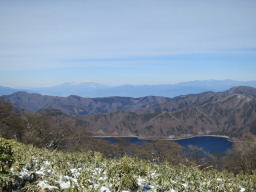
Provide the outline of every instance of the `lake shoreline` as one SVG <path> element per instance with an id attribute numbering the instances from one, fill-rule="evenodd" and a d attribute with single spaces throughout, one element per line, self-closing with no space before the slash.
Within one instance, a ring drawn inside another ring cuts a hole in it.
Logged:
<path id="1" fill-rule="evenodd" d="M 184 147 L 185 147 L 186 150 L 188 146 L 192 145 L 202 149 L 206 152 L 213 153 L 217 153 L 221 154 L 226 152 L 227 150 L 232 148 L 232 146 L 233 142 L 229 140 L 229 136 L 219 135 L 200 135 L 196 136 L 180 137 L 175 138 L 159 137 L 147 137 L 125 136 L 107 136 L 109 137 L 99 136 L 101 137 L 94 136 L 95 139 L 102 139 L 107 141 L 111 143 L 111 144 L 118 143 L 123 144 L 121 143 L 132 144 L 136 144 L 142 146 L 148 143 L 148 142 L 152 142 L 159 141 L 167 144 L 170 143 L 174 142 Z"/>
<path id="2" fill-rule="evenodd" d="M 148 137 L 132 136 L 91 136 L 94 138 L 137 138 L 143 140 L 167 140 L 174 141 L 178 140 L 189 139 L 197 137 L 212 137 L 225 138 L 232 142 L 233 142 L 230 138 L 229 136 L 223 135 L 193 135 L 195 136 L 181 137 L 174 138 L 164 137 Z"/>

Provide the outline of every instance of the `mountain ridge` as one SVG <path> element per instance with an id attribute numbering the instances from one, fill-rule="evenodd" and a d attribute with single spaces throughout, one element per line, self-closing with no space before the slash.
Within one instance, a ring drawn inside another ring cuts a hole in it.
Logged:
<path id="1" fill-rule="evenodd" d="M 56 110 L 66 114 L 74 116 L 77 120 L 75 120 L 77 124 L 82 126 L 95 135 L 102 136 L 128 136 L 130 135 L 142 137 L 181 137 L 195 135 L 209 134 L 226 135 L 234 137 L 239 137 L 248 131 L 256 134 L 256 88 L 244 86 L 235 87 L 223 92 L 207 92 L 199 94 L 182 95 L 174 98 L 158 97 L 151 96 L 138 98 L 122 97 L 90 98 L 85 98 L 77 96 L 62 97 L 44 96 L 38 94 L 20 93 L 2 97 L 4 100 L 9 100 L 15 107 L 33 111 Z"/>
<path id="2" fill-rule="evenodd" d="M 241 95 L 232 95 L 227 98 L 205 104 L 201 106 L 196 106 L 194 105 L 188 106 L 173 112 L 163 111 L 156 113 L 145 114 L 132 112 L 122 111 L 114 112 L 110 114 L 100 114 L 92 116 L 86 116 L 81 118 L 90 131 L 92 131 L 96 134 L 103 131 L 105 135 L 119 135 L 123 136 L 128 135 L 133 135 L 145 137 L 149 137 L 153 136 L 158 137 L 184 137 L 196 135 L 206 135 L 210 134 L 219 135 L 227 135 L 233 137 L 239 137 L 248 132 L 256 133 L 256 128 L 255 124 L 256 120 L 256 100 L 254 99 L 248 100 L 248 97 L 238 97 Z M 233 106 L 234 103 L 237 104 Z"/>

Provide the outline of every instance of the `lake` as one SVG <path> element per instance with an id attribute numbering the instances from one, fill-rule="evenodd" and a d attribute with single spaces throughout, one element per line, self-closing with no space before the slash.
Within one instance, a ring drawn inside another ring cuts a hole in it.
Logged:
<path id="1" fill-rule="evenodd" d="M 196 146 L 203 149 L 205 152 L 212 153 L 224 154 L 227 150 L 232 148 L 232 142 L 227 139 L 228 138 L 213 136 L 197 136 L 197 137 L 175 140 L 166 140 L 167 142 L 174 141 L 187 148 L 190 145 Z M 147 143 L 153 141 L 149 139 L 142 139 L 135 137 L 98 137 L 98 139 L 102 139 L 108 141 L 113 144 L 116 143 L 131 143 L 141 145 L 143 145 Z"/>
<path id="2" fill-rule="evenodd" d="M 226 138 L 222 137 L 204 136 L 201 136 L 197 137 L 192 137 L 192 138 L 176 140 L 176 142 L 185 147 L 186 147 L 189 145 L 193 145 L 203 149 L 205 151 L 211 153 L 225 153 L 227 150 L 232 148 L 232 142 L 230 141 Z"/>

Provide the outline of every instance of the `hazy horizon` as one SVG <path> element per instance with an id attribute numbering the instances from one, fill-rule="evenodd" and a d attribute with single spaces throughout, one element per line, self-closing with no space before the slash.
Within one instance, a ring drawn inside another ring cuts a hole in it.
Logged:
<path id="1" fill-rule="evenodd" d="M 0 86 L 9 88 L 20 89 L 25 89 L 23 90 L 30 89 L 45 88 L 49 88 L 57 86 L 66 85 L 78 86 L 84 84 L 97 84 L 103 86 L 109 87 L 135 86 L 152 86 L 171 85 L 176 85 L 190 83 L 230 83 L 228 82 L 237 83 L 242 83 L 238 86 L 243 86 L 243 83 L 251 82 L 256 83 L 256 80 L 240 81 L 229 79 L 223 79 L 219 80 L 215 79 L 207 79 L 203 80 L 198 80 L 184 81 L 169 83 L 148 84 L 133 84 L 129 83 L 123 84 L 117 84 L 115 85 L 107 84 L 103 82 L 84 81 L 70 81 L 63 82 L 56 84 L 44 86 L 36 86 L 32 87 L 28 86 L 9 86 L 1 84 L 0 85 Z"/>

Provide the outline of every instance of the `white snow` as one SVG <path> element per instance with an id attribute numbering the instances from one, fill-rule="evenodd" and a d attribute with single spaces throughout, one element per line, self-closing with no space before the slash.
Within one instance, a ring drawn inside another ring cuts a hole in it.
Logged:
<path id="1" fill-rule="evenodd" d="M 100 189 L 100 192 L 110 192 L 109 188 L 108 188 L 104 186 L 103 185 Z"/>
<path id="2" fill-rule="evenodd" d="M 113 183 L 108 183 L 108 178 L 106 174 L 106 170 L 102 168 L 93 167 L 73 168 L 70 164 L 70 172 L 73 174 L 69 176 L 56 174 L 54 170 L 51 170 L 49 166 L 52 164 L 48 161 L 44 161 L 41 167 L 37 166 L 37 161 L 32 168 L 28 166 L 24 166 L 20 172 L 15 172 L 15 169 L 11 169 L 12 172 L 20 177 L 25 177 L 29 176 L 33 173 L 35 173 L 43 179 L 38 184 L 39 187 L 43 189 L 58 189 L 58 187 L 48 184 L 44 177 L 48 173 L 55 176 L 54 182 L 59 184 L 60 189 L 65 189 L 69 188 L 74 185 L 78 185 L 78 179 L 84 169 L 88 170 L 91 174 L 92 179 L 87 180 L 91 182 L 94 187 L 100 187 L 100 192 L 110 192 L 111 187 Z M 149 183 L 149 177 L 154 180 L 160 175 L 154 170 L 150 170 L 148 176 L 139 176 L 133 175 L 137 180 L 138 185 L 140 190 L 147 191 L 155 191 L 159 186 L 155 183 Z M 180 183 L 184 188 L 188 188 L 188 185 L 184 181 L 180 182 L 175 179 L 179 179 L 178 177 L 169 179 L 170 183 L 176 184 Z M 221 184 L 225 180 L 221 177 L 215 179 Z M 200 184 L 205 185 L 210 184 L 210 181 L 204 181 Z M 240 188 L 240 192 L 244 192 L 247 190 L 241 186 Z M 178 192 L 174 189 L 170 189 L 166 192 Z M 125 190 L 121 192 L 129 192 Z"/>
<path id="3" fill-rule="evenodd" d="M 45 188 L 52 189 L 59 189 L 55 186 L 52 186 L 47 183 L 44 181 L 40 181 L 38 184 L 39 187 L 43 189 L 47 189 Z"/>
<path id="4" fill-rule="evenodd" d="M 65 181 L 59 180 L 58 182 L 60 186 L 61 189 L 66 189 L 70 187 L 70 181 Z"/>
<path id="5" fill-rule="evenodd" d="M 166 192 L 177 192 L 175 190 L 171 189 L 168 191 Z"/>

